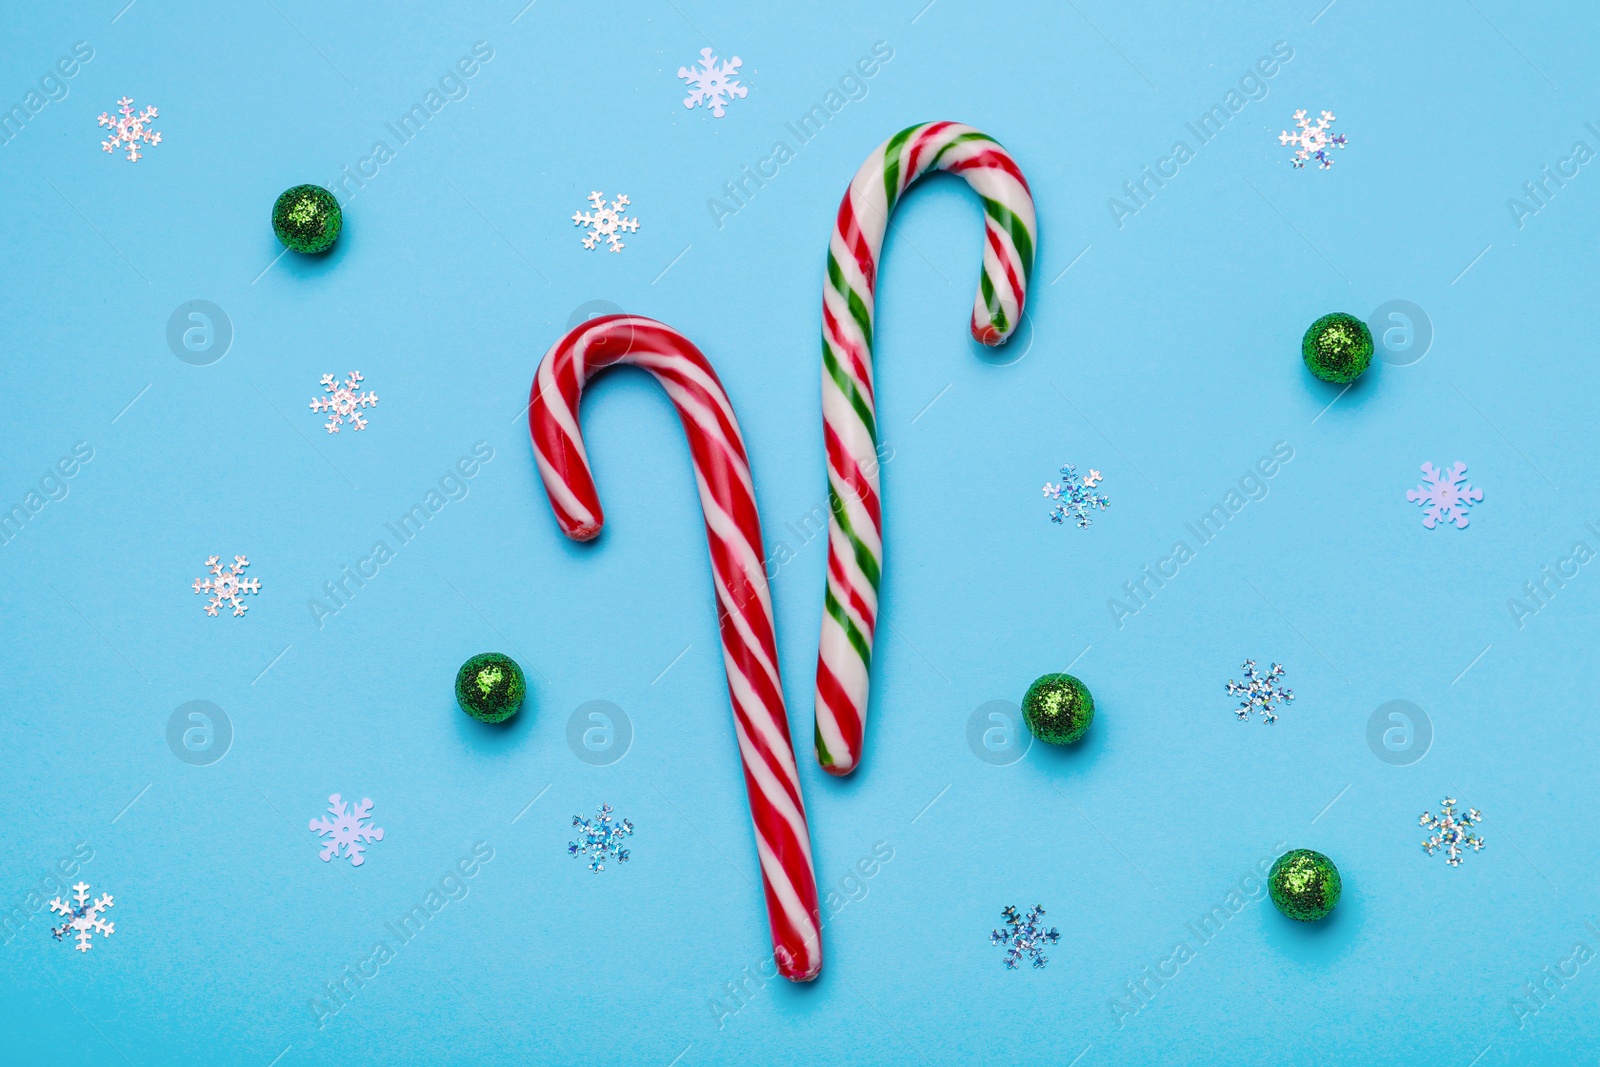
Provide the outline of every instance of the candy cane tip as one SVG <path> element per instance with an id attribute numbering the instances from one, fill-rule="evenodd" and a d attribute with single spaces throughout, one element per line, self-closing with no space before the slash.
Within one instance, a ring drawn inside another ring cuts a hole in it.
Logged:
<path id="1" fill-rule="evenodd" d="M 972 336 L 980 343 L 989 347 L 996 347 L 1005 343 L 1013 331 L 994 322 L 983 323 L 975 318 L 972 324 Z"/>
<path id="2" fill-rule="evenodd" d="M 846 754 L 842 759 L 836 759 L 826 743 L 819 725 L 815 732 L 814 743 L 818 763 L 826 772 L 837 777 L 846 777 L 856 768 L 857 760 L 855 756 Z"/>
<path id="3" fill-rule="evenodd" d="M 787 979 L 793 982 L 808 982 L 814 980 L 820 973 L 822 966 L 821 954 L 813 951 L 808 955 L 809 963 L 803 966 L 794 957 L 794 953 L 787 949 L 780 947 L 775 953 L 775 959 L 779 972 Z"/>
<path id="4" fill-rule="evenodd" d="M 576 541 L 585 542 L 592 540 L 599 535 L 603 527 L 603 522 L 597 521 L 583 522 L 564 525 L 564 533 L 571 539 Z"/>

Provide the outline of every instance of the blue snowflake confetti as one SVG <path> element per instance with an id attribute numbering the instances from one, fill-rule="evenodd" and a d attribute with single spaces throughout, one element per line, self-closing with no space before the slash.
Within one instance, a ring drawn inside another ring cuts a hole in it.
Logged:
<path id="1" fill-rule="evenodd" d="M 605 869 L 605 862 L 609 857 L 617 863 L 626 863 L 631 855 L 629 849 L 622 847 L 624 839 L 635 832 L 630 820 L 613 821 L 610 804 L 601 804 L 598 809 L 598 818 L 593 821 L 574 815 L 572 826 L 579 828 L 578 840 L 568 844 L 568 854 L 574 858 L 588 856 L 590 870 L 599 873 Z"/>
<path id="2" fill-rule="evenodd" d="M 1461 866 L 1464 846 L 1480 852 L 1486 844 L 1485 840 L 1471 829 L 1483 819 L 1479 810 L 1468 807 L 1466 814 L 1456 811 L 1456 800 L 1450 796 L 1443 799 L 1440 815 L 1436 818 L 1429 812 L 1423 812 L 1418 822 L 1423 829 L 1433 831 L 1432 835 L 1422 843 L 1423 849 L 1430 855 L 1441 849 L 1445 852 L 1448 864 L 1453 867 Z"/>
<path id="3" fill-rule="evenodd" d="M 1240 721 L 1247 721 L 1253 711 L 1262 714 L 1264 725 L 1277 722 L 1276 703 L 1287 704 L 1294 700 L 1293 690 L 1283 689 L 1278 684 L 1284 673 L 1282 664 L 1273 663 L 1269 672 L 1258 674 L 1256 660 L 1245 660 L 1242 667 L 1244 683 L 1239 683 L 1230 679 L 1227 683 L 1227 691 L 1230 695 L 1244 698 L 1235 713 Z"/>
<path id="4" fill-rule="evenodd" d="M 1045 929 L 1040 921 L 1046 910 L 1036 904 L 1023 919 L 1014 906 L 1004 907 L 1002 914 L 1007 930 L 993 930 L 990 936 L 991 944 L 1007 946 L 1004 962 L 1007 969 L 1016 969 L 1023 958 L 1031 958 L 1036 969 L 1045 967 L 1049 959 L 1043 954 L 1043 946 L 1056 944 L 1061 936 L 1055 927 Z"/>
<path id="5" fill-rule="evenodd" d="M 1068 464 L 1059 469 L 1063 480 L 1060 484 L 1044 483 L 1043 492 L 1045 497 L 1057 502 L 1050 514 L 1051 522 L 1061 524 L 1069 517 L 1073 518 L 1080 529 L 1086 529 L 1092 522 L 1088 512 L 1095 507 L 1103 511 L 1109 507 L 1109 500 L 1106 496 L 1090 491 L 1103 479 L 1099 471 L 1091 469 L 1086 477 L 1079 481 L 1073 464 Z"/>

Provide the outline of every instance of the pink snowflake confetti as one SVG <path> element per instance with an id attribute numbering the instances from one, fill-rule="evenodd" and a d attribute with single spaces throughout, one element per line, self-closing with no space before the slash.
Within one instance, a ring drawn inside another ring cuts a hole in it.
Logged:
<path id="1" fill-rule="evenodd" d="M 214 555 L 208 558 L 205 565 L 210 569 L 213 577 L 194 580 L 193 589 L 196 594 L 209 593 L 213 599 L 203 607 L 208 616 L 217 617 L 221 606 L 231 606 L 235 617 L 244 616 L 248 606 L 240 602 L 239 597 L 244 594 L 258 594 L 261 586 L 257 579 L 244 577 L 242 572 L 249 564 L 245 556 L 237 555 L 231 568 L 224 570 L 220 562 L 220 557 Z"/>
<path id="2" fill-rule="evenodd" d="M 340 855 L 348 857 L 353 867 L 364 864 L 365 842 L 383 840 L 384 830 L 368 825 L 373 802 L 365 797 L 352 810 L 337 792 L 329 796 L 330 805 L 328 810 L 332 818 L 318 818 L 310 821 L 309 829 L 329 839 L 319 856 L 325 863 Z"/>
<path id="3" fill-rule="evenodd" d="M 98 120 L 99 126 L 113 131 L 109 140 L 101 141 L 104 152 L 111 153 L 119 149 L 126 149 L 128 162 L 136 162 L 142 157 L 138 147 L 141 142 L 151 146 L 160 145 L 163 135 L 147 128 L 147 124 L 158 116 L 157 108 L 152 105 L 135 114 L 132 98 L 124 97 L 119 99 L 120 116 L 114 118 L 108 113 L 102 113 Z"/>
<path id="4" fill-rule="evenodd" d="M 324 424 L 328 434 L 340 433 L 339 427 L 347 419 L 352 423 L 355 431 L 364 430 L 368 424 L 357 409 L 373 406 L 380 400 L 376 393 L 371 391 L 359 393 L 355 391 L 364 378 L 359 372 L 353 370 L 341 385 L 331 374 L 326 374 L 320 379 L 325 391 L 332 395 L 313 398 L 310 407 L 313 412 L 331 412 L 330 419 Z"/>
<path id="5" fill-rule="evenodd" d="M 1431 530 L 1441 521 L 1452 522 L 1459 529 L 1465 529 L 1470 522 L 1466 511 L 1473 503 L 1482 501 L 1484 494 L 1482 489 L 1471 486 L 1465 479 L 1466 463 L 1458 462 L 1446 472 L 1438 469 L 1426 461 L 1420 468 L 1425 480 L 1423 484 L 1407 492 L 1407 499 L 1426 508 L 1422 525 Z"/>

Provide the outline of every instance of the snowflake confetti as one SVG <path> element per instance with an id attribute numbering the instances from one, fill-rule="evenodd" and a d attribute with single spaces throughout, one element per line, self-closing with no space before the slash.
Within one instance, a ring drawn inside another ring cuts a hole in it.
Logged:
<path id="1" fill-rule="evenodd" d="M 572 825 L 579 828 L 578 840 L 568 844 L 568 854 L 574 858 L 588 856 L 590 870 L 599 873 L 605 869 L 605 862 L 608 857 L 619 863 L 626 863 L 630 857 L 630 850 L 622 846 L 625 838 L 633 835 L 634 827 L 630 820 L 613 821 L 611 805 L 602 803 L 598 809 L 598 818 L 593 821 L 574 815 Z"/>
<path id="2" fill-rule="evenodd" d="M 328 395 L 313 398 L 309 408 L 316 413 L 329 412 L 331 417 L 324 427 L 331 434 L 338 433 L 340 425 L 347 420 L 351 422 L 355 431 L 364 430 L 368 424 L 358 409 L 374 406 L 380 400 L 374 391 L 356 392 L 357 388 L 364 379 L 358 371 L 352 371 L 343 383 L 338 382 L 331 373 L 322 376 L 321 383 Z"/>
<path id="3" fill-rule="evenodd" d="M 1230 695 L 1245 698 L 1235 713 L 1240 721 L 1247 721 L 1253 711 L 1260 711 L 1265 725 L 1277 722 L 1276 703 L 1287 704 L 1293 702 L 1294 696 L 1291 690 L 1281 688 L 1278 683 L 1284 673 L 1282 664 L 1274 663 L 1266 674 L 1258 673 L 1256 661 L 1247 659 L 1242 666 L 1244 682 L 1239 683 L 1229 679 L 1226 688 Z"/>
<path id="4" fill-rule="evenodd" d="M 683 104 L 690 110 L 701 103 L 710 108 L 714 117 L 723 118 L 730 96 L 744 99 L 749 91 L 737 81 L 741 59 L 736 56 L 725 62 L 716 57 L 711 48 L 703 48 L 700 53 L 701 63 L 699 68 L 680 67 L 677 76 L 688 84 L 690 91 Z"/>
<path id="5" fill-rule="evenodd" d="M 220 557 L 213 555 L 207 559 L 205 565 L 210 569 L 212 577 L 194 579 L 193 588 L 196 594 L 209 593 L 212 599 L 202 608 L 209 616 L 217 617 L 221 606 L 231 606 L 235 617 L 243 616 L 249 608 L 239 600 L 240 595 L 260 593 L 260 583 L 257 579 L 244 577 L 242 572 L 249 564 L 246 556 L 236 555 L 232 566 L 225 571 L 220 562 Z"/>
<path id="6" fill-rule="evenodd" d="M 103 112 L 98 120 L 99 126 L 113 131 L 109 140 L 101 141 L 104 152 L 110 153 L 125 148 L 129 162 L 137 162 L 141 157 L 138 147 L 140 143 L 152 146 L 161 144 L 162 135 L 147 128 L 147 124 L 158 116 L 157 108 L 150 106 L 135 114 L 132 98 L 124 97 L 117 101 L 120 109 L 118 118 Z"/>
<path id="7" fill-rule="evenodd" d="M 583 238 L 584 248 L 594 250 L 602 237 L 606 238 L 613 253 L 620 252 L 625 246 L 618 236 L 618 231 L 637 232 L 640 223 L 636 218 L 624 217 L 622 213 L 631 203 L 626 195 L 619 195 L 608 208 L 601 192 L 595 191 L 588 195 L 594 212 L 575 212 L 573 216 L 574 225 L 592 227 L 592 231 Z"/>
<path id="8" fill-rule="evenodd" d="M 1043 968 L 1049 960 L 1043 953 L 1044 946 L 1057 944 L 1061 935 L 1055 927 L 1045 929 L 1041 920 L 1046 910 L 1036 904 L 1023 919 L 1014 906 L 1004 907 L 1002 914 L 1007 929 L 991 931 L 991 944 L 1008 946 L 1003 964 L 1010 969 L 1016 969 L 1023 958 L 1031 959 L 1035 968 Z"/>
<path id="9" fill-rule="evenodd" d="M 1060 484 L 1044 483 L 1043 492 L 1045 497 L 1057 502 L 1050 514 L 1051 521 L 1061 525 L 1068 517 L 1073 518 L 1080 529 L 1086 529 L 1092 522 L 1088 512 L 1097 507 L 1104 512 L 1110 505 L 1106 496 L 1090 491 L 1103 479 L 1099 471 L 1091 469 L 1086 477 L 1079 481 L 1073 464 L 1069 464 L 1059 469 L 1063 480 Z"/>
<path id="10" fill-rule="evenodd" d="M 1426 508 L 1422 525 L 1433 530 L 1441 521 L 1452 522 L 1460 530 L 1469 525 L 1467 510 L 1473 503 L 1483 500 L 1483 490 L 1470 485 L 1465 478 L 1467 464 L 1458 462 L 1447 471 L 1442 471 L 1425 461 L 1420 468 L 1425 480 L 1423 484 L 1407 492 L 1407 499 Z"/>
<path id="11" fill-rule="evenodd" d="M 342 854 L 349 858 L 352 866 L 361 866 L 364 862 L 365 842 L 383 840 L 384 830 L 368 825 L 373 802 L 365 797 L 352 811 L 336 792 L 329 797 L 331 819 L 324 817 L 311 820 L 308 828 L 329 839 L 319 856 L 325 863 Z"/>
<path id="12" fill-rule="evenodd" d="M 1298 128 L 1298 133 L 1280 132 L 1280 143 L 1285 146 L 1296 145 L 1297 150 L 1291 162 L 1296 169 L 1303 169 L 1308 161 L 1315 159 L 1321 169 L 1330 169 L 1334 162 L 1327 150 L 1332 147 L 1343 149 L 1348 144 L 1344 134 L 1328 134 L 1328 126 L 1337 119 L 1331 112 L 1324 110 L 1315 123 L 1308 119 L 1304 108 L 1293 112 Z"/>
<path id="13" fill-rule="evenodd" d="M 1464 815 L 1455 810 L 1456 800 L 1450 796 L 1443 799 L 1439 816 L 1434 818 L 1429 812 L 1424 812 L 1419 819 L 1419 826 L 1434 833 L 1421 846 L 1430 856 L 1442 848 L 1447 856 L 1447 863 L 1454 868 L 1461 865 L 1464 848 L 1469 847 L 1480 852 L 1486 844 L 1485 840 L 1470 829 L 1482 820 L 1481 812 L 1470 807 Z"/>
<path id="14" fill-rule="evenodd" d="M 58 896 L 49 902 L 50 910 L 66 918 L 60 927 L 52 928 L 51 933 L 57 941 L 61 941 L 70 929 L 77 939 L 76 949 L 81 952 L 90 952 L 93 933 L 97 931 L 104 937 L 109 937 L 114 931 L 114 923 L 102 921 L 101 914 L 114 905 L 112 895 L 104 894 L 90 903 L 88 883 L 80 882 L 73 886 L 75 903 L 63 901 Z"/>

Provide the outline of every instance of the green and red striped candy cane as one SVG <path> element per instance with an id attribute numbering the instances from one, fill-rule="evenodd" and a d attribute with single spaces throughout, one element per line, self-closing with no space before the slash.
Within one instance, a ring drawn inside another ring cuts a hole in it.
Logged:
<path id="1" fill-rule="evenodd" d="M 1020 323 L 1036 245 L 1035 208 L 1028 185 L 1012 156 L 988 135 L 959 123 L 935 122 L 906 128 L 881 145 L 861 166 L 842 201 L 831 238 L 823 296 L 822 402 L 831 512 L 828 568 L 816 683 L 816 749 L 821 767 L 837 776 L 850 773 L 859 763 L 869 694 L 869 676 L 883 554 L 875 408 L 872 376 L 874 301 L 878 264 L 889 217 L 904 192 L 922 175 L 935 169 L 961 175 L 981 197 L 985 221 L 983 267 L 971 323 L 972 336 L 987 346 L 1003 344 Z"/>

